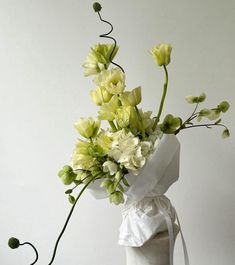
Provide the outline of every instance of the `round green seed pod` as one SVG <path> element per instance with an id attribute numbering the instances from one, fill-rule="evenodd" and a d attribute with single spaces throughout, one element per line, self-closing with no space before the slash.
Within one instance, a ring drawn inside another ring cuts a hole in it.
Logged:
<path id="1" fill-rule="evenodd" d="M 102 7 L 100 4 L 101 3 L 96 2 L 93 4 L 93 8 L 95 12 L 97 12 L 101 11 Z"/>
<path id="2" fill-rule="evenodd" d="M 20 241 L 16 238 L 13 237 L 9 239 L 8 242 L 8 246 L 13 249 L 15 249 L 19 247 L 20 243 Z"/>

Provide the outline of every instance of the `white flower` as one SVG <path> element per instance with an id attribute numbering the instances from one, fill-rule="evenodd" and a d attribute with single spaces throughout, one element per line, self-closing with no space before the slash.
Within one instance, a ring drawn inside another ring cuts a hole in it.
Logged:
<path id="1" fill-rule="evenodd" d="M 119 94 L 123 92 L 125 88 L 125 75 L 121 70 L 120 68 L 114 68 L 110 70 L 104 70 L 94 79 L 94 83 L 98 86 L 104 87 L 110 94 L 115 94 L 115 95 Z"/>
<path id="2" fill-rule="evenodd" d="M 117 164 L 111 161 L 107 161 L 103 163 L 103 171 L 105 172 L 109 172 L 111 176 L 112 175 L 116 174 L 116 173 L 118 169 L 118 168 Z"/>
<path id="3" fill-rule="evenodd" d="M 131 172 L 136 175 L 138 174 L 138 169 L 142 168 L 145 164 L 147 160 L 148 156 L 149 156 L 153 149 L 153 145 L 152 142 L 149 142 L 145 141 L 141 142 L 139 138 L 134 136 L 131 132 L 127 133 L 126 134 L 125 130 L 122 130 L 115 133 L 113 133 L 113 142 L 111 148 L 109 152 L 109 156 L 119 163 Z"/>

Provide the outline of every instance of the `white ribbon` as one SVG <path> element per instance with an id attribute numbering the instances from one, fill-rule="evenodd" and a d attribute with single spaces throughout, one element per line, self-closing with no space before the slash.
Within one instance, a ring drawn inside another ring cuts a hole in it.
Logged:
<path id="1" fill-rule="evenodd" d="M 173 224 L 171 218 L 166 209 L 164 206 L 164 199 L 163 197 L 159 197 L 158 199 L 159 205 L 159 209 L 161 213 L 164 217 L 165 218 L 168 230 L 169 237 L 169 241 L 170 259 L 170 265 L 173 265 L 174 263 L 174 235 Z M 186 244 L 182 231 L 178 216 L 176 211 L 173 207 L 176 217 L 179 228 L 179 231 L 181 235 L 182 242 L 184 254 L 184 257 L 185 265 L 189 265 L 189 259 Z"/>

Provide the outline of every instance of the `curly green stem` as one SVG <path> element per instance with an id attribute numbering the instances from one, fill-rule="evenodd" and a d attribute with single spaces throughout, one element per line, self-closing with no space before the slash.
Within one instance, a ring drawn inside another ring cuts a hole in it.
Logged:
<path id="1" fill-rule="evenodd" d="M 155 130 L 157 125 L 158 125 L 158 123 L 160 119 L 161 114 L 163 109 L 165 99 L 167 91 L 168 81 L 168 73 L 167 69 L 165 65 L 163 65 L 163 66 L 165 73 L 165 81 L 163 89 L 163 92 L 159 108 L 157 116 L 153 125 L 153 130 Z"/>
<path id="2" fill-rule="evenodd" d="M 36 248 L 32 243 L 28 242 L 25 242 L 18 245 L 22 246 L 27 244 L 28 245 L 29 245 L 34 249 L 36 257 L 33 263 L 29 264 L 32 265 L 36 264 L 36 263 L 38 260 L 38 253 Z"/>

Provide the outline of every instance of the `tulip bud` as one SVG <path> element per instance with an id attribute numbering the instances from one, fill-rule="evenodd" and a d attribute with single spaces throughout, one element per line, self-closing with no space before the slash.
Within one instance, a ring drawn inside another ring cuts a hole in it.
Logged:
<path id="1" fill-rule="evenodd" d="M 126 105 L 135 106 L 139 104 L 140 103 L 142 98 L 141 97 L 141 87 L 138 87 L 136 88 L 129 92 L 130 91 L 124 92 L 121 96 L 121 100 L 125 106 Z"/>
<path id="2" fill-rule="evenodd" d="M 84 137 L 88 139 L 90 138 L 94 138 L 97 134 L 100 127 L 100 121 L 96 121 L 92 118 L 80 118 L 74 125 L 78 132 Z"/>
<path id="3" fill-rule="evenodd" d="M 160 66 L 164 65 L 167 66 L 170 62 L 170 58 L 172 49 L 171 45 L 167 44 L 161 44 L 154 46 L 150 51 L 157 64 Z"/>

